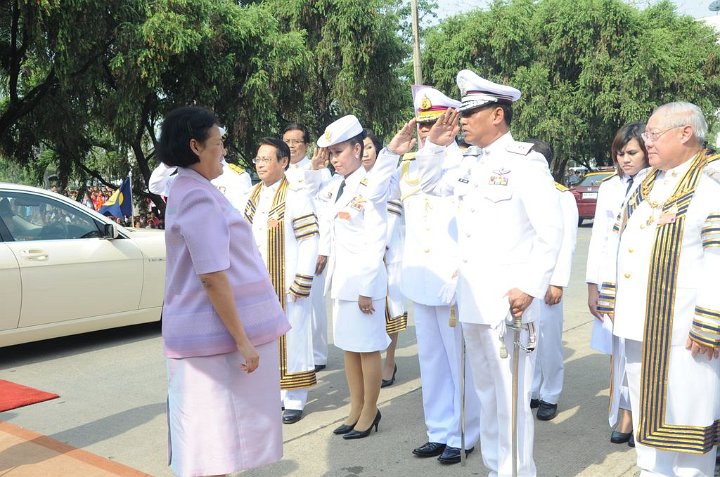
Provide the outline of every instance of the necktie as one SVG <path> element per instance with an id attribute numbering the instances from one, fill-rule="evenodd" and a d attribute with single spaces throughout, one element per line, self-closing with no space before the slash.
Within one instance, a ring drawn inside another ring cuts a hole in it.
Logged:
<path id="1" fill-rule="evenodd" d="M 628 182 L 626 192 L 626 198 L 629 193 L 632 187 L 633 183 L 633 176 L 630 176 L 628 180 Z"/>
<path id="2" fill-rule="evenodd" d="M 336 202 L 337 202 L 342 194 L 346 184 L 345 180 L 344 179 L 341 183 L 336 196 Z"/>

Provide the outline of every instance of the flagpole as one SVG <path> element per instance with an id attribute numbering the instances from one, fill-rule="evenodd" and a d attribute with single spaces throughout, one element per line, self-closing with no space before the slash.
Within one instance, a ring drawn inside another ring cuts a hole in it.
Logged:
<path id="1" fill-rule="evenodd" d="M 130 226 L 131 228 L 134 224 L 134 211 L 133 207 L 132 186 L 132 169 L 130 169 L 128 174 L 129 182 L 130 198 L 129 196 L 130 206 Z"/>
<path id="2" fill-rule="evenodd" d="M 413 55 L 414 77 L 414 82 L 417 86 L 423 83 L 422 79 L 419 32 L 419 21 L 417 0 L 411 0 L 411 14 L 413 38 Z"/>

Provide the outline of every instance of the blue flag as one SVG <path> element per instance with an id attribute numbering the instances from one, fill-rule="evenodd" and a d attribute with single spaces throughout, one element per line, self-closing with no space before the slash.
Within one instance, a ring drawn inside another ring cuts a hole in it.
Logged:
<path id="1" fill-rule="evenodd" d="M 106 215 L 110 215 L 121 218 L 128 217 L 132 217 L 132 195 L 130 179 L 126 178 L 121 185 L 108 199 L 99 210 L 99 213 Z"/>

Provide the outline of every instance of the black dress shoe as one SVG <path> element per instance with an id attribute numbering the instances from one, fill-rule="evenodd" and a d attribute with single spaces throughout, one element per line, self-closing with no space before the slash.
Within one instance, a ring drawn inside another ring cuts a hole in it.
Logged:
<path id="1" fill-rule="evenodd" d="M 353 439 L 357 439 L 364 438 L 369 436 L 373 427 L 375 428 L 375 432 L 377 432 L 379 424 L 381 418 L 381 414 L 378 409 L 376 416 L 371 424 L 369 428 L 364 431 L 359 431 L 354 429 L 350 432 L 343 435 L 343 438 L 348 440 Z"/>
<path id="2" fill-rule="evenodd" d="M 393 374 L 390 380 L 381 379 L 381 388 L 383 388 L 387 387 L 391 385 L 395 382 L 395 378 L 397 371 L 397 366 L 395 363 Z"/>
<path id="3" fill-rule="evenodd" d="M 619 444 L 628 442 L 629 440 L 632 436 L 632 431 L 627 433 L 623 433 L 618 431 L 613 430 L 611 434 L 610 442 L 612 443 Z"/>
<path id="4" fill-rule="evenodd" d="M 446 444 L 433 442 L 428 442 L 413 450 L 412 453 L 417 456 L 422 458 L 440 456 L 446 448 Z"/>
<path id="5" fill-rule="evenodd" d="M 538 399 L 531 399 L 530 402 L 530 408 L 533 409 L 534 409 L 538 408 L 540 404 L 540 400 Z"/>
<path id="6" fill-rule="evenodd" d="M 446 446 L 442 454 L 437 459 L 443 464 L 455 464 L 461 462 L 461 452 L 459 448 L 452 447 L 450 446 Z M 474 447 L 466 450 L 465 453 L 466 456 L 470 454 L 474 449 Z"/>
<path id="7" fill-rule="evenodd" d="M 552 420 L 556 416 L 557 412 L 557 404 L 552 404 L 541 400 L 536 415 L 537 419 L 545 421 Z"/>
<path id="8" fill-rule="evenodd" d="M 353 430 L 354 426 L 357 422 L 355 424 L 349 425 L 343 424 L 332 431 L 336 435 L 341 435 L 346 434 Z"/>
<path id="9" fill-rule="evenodd" d="M 325 369 L 326 367 L 326 365 L 324 364 L 314 365 L 314 372 L 318 372 Z"/>
<path id="10" fill-rule="evenodd" d="M 298 410 L 286 409 L 282 415 L 282 422 L 285 424 L 292 424 L 298 422 L 302 418 L 303 412 L 302 410 Z"/>
<path id="11" fill-rule="evenodd" d="M 634 448 L 635 446 L 635 440 L 634 435 L 635 434 L 631 433 L 630 437 L 628 440 L 628 446 Z"/>

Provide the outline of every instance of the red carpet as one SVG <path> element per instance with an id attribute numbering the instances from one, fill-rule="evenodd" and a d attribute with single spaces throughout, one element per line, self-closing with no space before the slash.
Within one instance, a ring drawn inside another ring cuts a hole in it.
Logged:
<path id="1" fill-rule="evenodd" d="M 25 386 L 16 384 L 5 380 L 0 380 L 0 412 L 9 410 L 24 406 L 57 398 L 59 397 L 57 394 L 49 393 Z"/>

